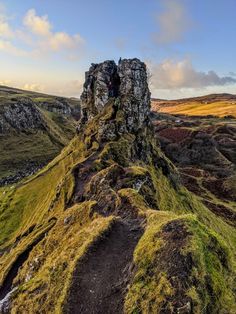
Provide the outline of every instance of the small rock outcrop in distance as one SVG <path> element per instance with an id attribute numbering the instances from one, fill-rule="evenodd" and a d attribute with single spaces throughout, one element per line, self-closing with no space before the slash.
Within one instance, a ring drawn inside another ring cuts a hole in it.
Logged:
<path id="1" fill-rule="evenodd" d="M 13 103 L 6 103 L 3 107 L 3 112 L 0 112 L 0 133 L 7 133 L 11 127 L 19 131 L 30 129 L 44 129 L 44 125 L 42 117 L 40 112 L 31 99 L 27 98 L 21 98 L 23 99 L 18 99 Z"/>
<path id="2" fill-rule="evenodd" d="M 117 66 L 114 61 L 108 61 L 98 64 L 92 64 L 88 72 L 86 72 L 83 92 L 81 96 L 81 102 L 82 116 L 79 128 L 103 110 L 104 106 L 108 103 L 110 99 L 114 99 L 118 110 L 122 110 L 125 115 L 126 124 L 123 129 L 124 131 L 134 132 L 142 128 L 149 121 L 150 105 L 150 93 L 147 82 L 147 78 L 146 65 L 136 58 L 133 59 L 126 59 L 120 60 Z"/>

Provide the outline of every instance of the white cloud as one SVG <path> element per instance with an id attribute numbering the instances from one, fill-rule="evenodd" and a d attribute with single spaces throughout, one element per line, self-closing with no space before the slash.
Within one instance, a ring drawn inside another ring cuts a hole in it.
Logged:
<path id="1" fill-rule="evenodd" d="M 230 71 L 229 74 L 229 76 L 236 76 L 236 73 L 232 71 Z"/>
<path id="2" fill-rule="evenodd" d="M 78 56 L 83 47 L 84 41 L 80 34 L 71 35 L 66 32 L 54 32 L 53 27 L 47 16 L 48 15 L 38 16 L 34 8 L 27 11 L 23 19 L 23 26 L 17 29 L 12 29 L 8 22 L 8 19 L 4 11 L 0 8 L 0 50 L 15 56 L 23 56 L 40 57 L 43 55 L 61 51 L 70 60 L 78 59 Z M 25 47 L 23 48 L 17 48 L 19 47 Z"/>
<path id="3" fill-rule="evenodd" d="M 161 0 L 164 8 L 163 12 L 157 14 L 156 19 L 159 27 L 159 31 L 154 36 L 155 40 L 160 44 L 167 44 L 180 41 L 182 40 L 185 34 L 190 28 L 192 23 L 187 11 L 184 5 L 184 0 Z"/>
<path id="4" fill-rule="evenodd" d="M 0 85 L 7 86 L 11 84 L 13 82 L 11 80 L 5 79 L 0 81 Z"/>
<path id="5" fill-rule="evenodd" d="M 14 37 L 14 33 L 10 26 L 8 22 L 8 18 L 6 14 L 4 6 L 1 3 L 0 6 L 0 38 L 12 38 Z"/>
<path id="6" fill-rule="evenodd" d="M 154 89 L 169 89 L 169 90 L 185 88 L 204 88 L 210 86 L 223 86 L 228 84 L 232 84 L 236 83 L 236 79 L 230 76 L 220 76 L 214 71 L 203 72 L 195 70 L 190 60 L 185 58 L 184 60 L 176 62 L 172 60 L 166 60 L 159 64 L 148 63 L 148 65 L 152 75 L 151 79 L 151 83 Z"/>
<path id="7" fill-rule="evenodd" d="M 0 51 L 2 51 L 7 53 L 11 55 L 18 56 L 22 56 L 24 57 L 29 55 L 27 51 L 19 48 L 14 45 L 11 41 L 5 40 L 1 40 L 0 38 Z"/>
<path id="8" fill-rule="evenodd" d="M 43 92 L 45 89 L 44 85 L 33 83 L 27 83 L 25 84 L 19 88 L 30 91 Z"/>
<path id="9" fill-rule="evenodd" d="M 26 14 L 23 20 L 24 24 L 29 31 L 38 37 L 38 41 L 36 42 L 37 48 L 41 50 L 41 52 L 52 51 L 71 51 L 80 48 L 84 41 L 80 35 L 81 34 L 70 35 L 65 32 L 53 32 L 52 29 L 53 29 L 52 25 L 48 19 L 47 15 L 41 16 L 37 16 L 35 9 L 30 9 Z"/>
<path id="10" fill-rule="evenodd" d="M 0 37 L 3 38 L 13 38 L 14 36 L 13 31 L 12 31 L 10 26 L 9 26 L 8 22 L 7 22 L 3 20 L 2 21 L 0 16 Z"/>
<path id="11" fill-rule="evenodd" d="M 48 19 L 47 15 L 41 16 L 41 17 L 36 15 L 36 13 L 35 9 L 30 9 L 26 14 L 23 20 L 23 24 L 33 33 L 40 36 L 50 36 L 52 26 Z"/>
<path id="12" fill-rule="evenodd" d="M 64 32 L 57 32 L 48 38 L 48 42 L 49 46 L 53 51 L 57 51 L 61 49 L 75 49 L 81 44 L 83 44 L 83 40 L 81 36 L 78 34 L 71 36 Z"/>

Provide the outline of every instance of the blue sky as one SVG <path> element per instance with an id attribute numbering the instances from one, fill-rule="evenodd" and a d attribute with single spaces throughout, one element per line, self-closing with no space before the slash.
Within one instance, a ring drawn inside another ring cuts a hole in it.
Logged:
<path id="1" fill-rule="evenodd" d="M 117 60 L 121 57 L 138 57 L 146 62 L 151 74 L 150 85 L 153 97 L 168 98 L 175 98 L 192 96 L 216 92 L 225 92 L 236 93 L 236 44 L 235 40 L 236 30 L 236 21 L 235 17 L 236 5 L 236 0 L 124 0 L 117 1 L 101 0 L 97 1 L 93 0 L 82 1 L 74 0 L 40 0 L 36 1 L 28 0 L 21 1 L 17 0 L 0 1 L 0 83 L 6 85 L 55 94 L 70 96 L 80 96 L 85 71 L 92 62 L 100 62 L 106 59 L 113 59 Z"/>

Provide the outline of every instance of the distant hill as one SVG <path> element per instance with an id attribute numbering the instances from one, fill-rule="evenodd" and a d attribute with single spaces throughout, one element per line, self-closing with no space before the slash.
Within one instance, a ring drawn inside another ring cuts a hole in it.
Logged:
<path id="1" fill-rule="evenodd" d="M 226 94 L 213 94 L 204 96 L 174 100 L 165 100 L 152 98 L 152 107 L 153 111 L 174 114 L 197 115 L 201 116 L 204 115 L 213 115 L 221 117 L 229 115 L 236 116 L 236 95 Z"/>
<path id="2" fill-rule="evenodd" d="M 79 100 L 54 96 L 2 86 L 0 86 L 0 181 L 0 185 L 17 181 L 23 177 L 33 173 L 55 157 L 74 135 L 76 121 L 79 117 Z"/>

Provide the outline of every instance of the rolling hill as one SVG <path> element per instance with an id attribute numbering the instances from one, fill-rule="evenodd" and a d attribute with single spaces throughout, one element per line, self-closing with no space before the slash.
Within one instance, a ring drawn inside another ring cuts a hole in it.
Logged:
<path id="1" fill-rule="evenodd" d="M 0 185 L 17 182 L 22 178 L 35 172 L 54 158 L 75 134 L 75 121 L 79 116 L 79 101 L 72 99 L 47 95 L 39 93 L 25 91 L 4 86 L 0 86 Z"/>
<path id="2" fill-rule="evenodd" d="M 228 116 L 232 116 L 236 117 L 236 96 L 229 94 L 214 94 L 205 96 L 175 100 L 170 100 L 152 99 L 152 110 L 156 112 L 160 112 L 173 114 L 192 115 L 197 115 L 201 116 L 212 115 L 221 117 Z"/>

